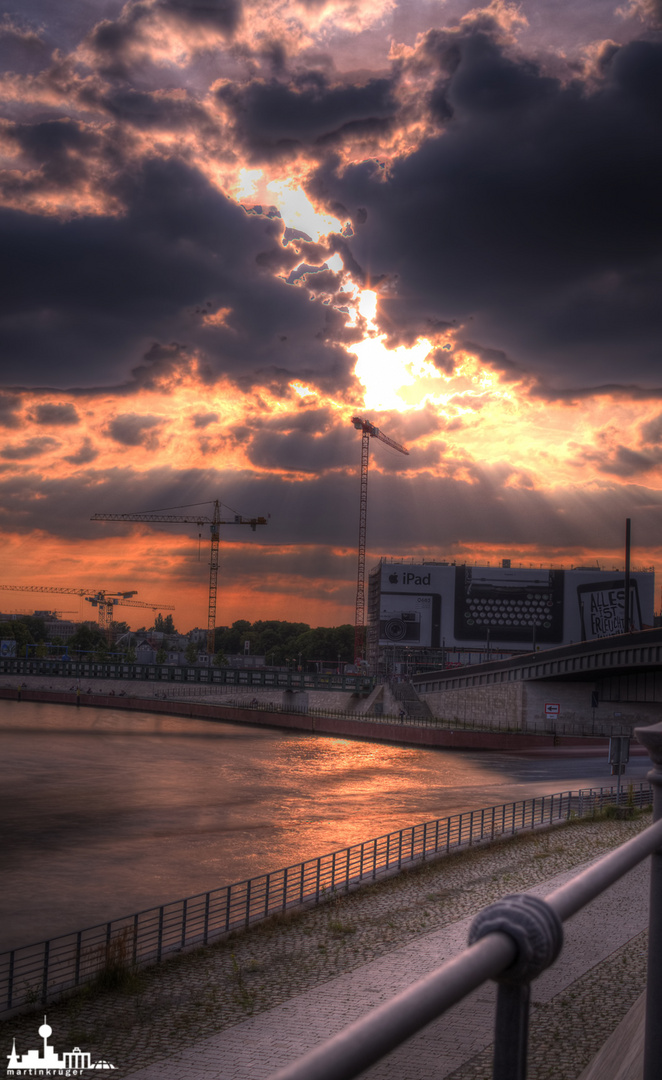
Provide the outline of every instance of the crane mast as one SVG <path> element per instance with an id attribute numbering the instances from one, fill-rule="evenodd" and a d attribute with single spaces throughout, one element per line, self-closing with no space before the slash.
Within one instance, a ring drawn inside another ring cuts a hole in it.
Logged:
<path id="1" fill-rule="evenodd" d="M 384 434 L 379 428 L 364 418 L 354 417 L 351 424 L 362 433 L 361 453 L 358 555 L 357 587 L 356 594 L 355 617 L 355 661 L 364 660 L 365 648 L 365 568 L 366 552 L 369 452 L 370 438 L 375 437 L 392 448 L 408 456 L 410 451 Z"/>
<path id="2" fill-rule="evenodd" d="M 152 511 L 130 513 L 94 514 L 91 519 L 97 521 L 148 522 L 159 522 L 167 524 L 178 523 L 188 523 L 197 524 L 199 528 L 204 524 L 210 524 L 210 562 L 207 629 L 207 650 L 209 655 L 213 654 L 216 620 L 217 588 L 219 557 L 220 525 L 233 524 L 249 525 L 255 533 L 257 525 L 265 525 L 267 521 L 266 517 L 246 518 L 238 514 L 227 520 L 220 518 L 220 501 L 215 499 L 213 512 L 211 516 L 204 514 L 173 514 L 168 512 Z"/>
<path id="3" fill-rule="evenodd" d="M 0 585 L 1 590 L 40 593 L 52 593 L 78 595 L 99 609 L 98 620 L 100 628 L 110 641 L 113 609 L 116 605 L 151 609 L 152 611 L 161 610 L 174 610 L 174 606 L 149 602 L 136 601 L 128 599 L 136 594 L 136 590 L 112 593 L 105 590 L 98 590 L 93 596 L 86 596 L 87 589 L 45 586 L 22 586 Z"/>

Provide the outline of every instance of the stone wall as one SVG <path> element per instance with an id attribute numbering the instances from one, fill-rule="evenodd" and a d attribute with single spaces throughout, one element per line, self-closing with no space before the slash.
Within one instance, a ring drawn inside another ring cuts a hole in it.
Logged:
<path id="1" fill-rule="evenodd" d="M 457 725 L 489 722 L 494 725 L 523 731 L 525 718 L 523 712 L 523 683 L 519 682 L 507 683 L 438 691 L 428 694 L 420 694 L 421 699 L 427 702 L 434 716 Z"/>
<path id="2" fill-rule="evenodd" d="M 599 702 L 594 710 L 591 704 L 591 694 L 596 685 L 590 682 L 525 681 L 446 690 L 420 695 L 429 705 L 435 717 L 459 724 L 484 723 L 523 731 L 562 732 L 567 728 L 577 728 L 589 733 L 595 725 L 596 730 L 643 725 L 662 721 L 662 703 L 618 702 Z M 546 715 L 545 708 L 547 704 L 560 706 L 556 717 Z"/>

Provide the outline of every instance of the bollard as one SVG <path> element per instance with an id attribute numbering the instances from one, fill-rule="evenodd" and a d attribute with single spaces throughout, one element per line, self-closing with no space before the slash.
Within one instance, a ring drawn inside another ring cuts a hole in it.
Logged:
<path id="1" fill-rule="evenodd" d="M 651 855 L 650 882 L 649 933 L 646 1002 L 646 1020 L 644 1050 L 644 1065 L 643 1080 L 659 1080 L 662 1057 L 662 1025 L 659 1020 L 662 1010 L 662 848 Z M 635 729 L 634 733 L 639 742 L 645 746 L 655 767 L 648 773 L 647 778 L 653 786 L 653 821 L 662 820 L 662 722 L 648 727 Z"/>

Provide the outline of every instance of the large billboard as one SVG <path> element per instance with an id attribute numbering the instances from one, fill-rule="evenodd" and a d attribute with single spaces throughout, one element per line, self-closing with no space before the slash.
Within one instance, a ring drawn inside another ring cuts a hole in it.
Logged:
<path id="1" fill-rule="evenodd" d="M 617 634 L 624 632 L 624 575 L 595 569 L 516 568 L 428 563 L 418 564 L 382 562 L 371 575 L 371 622 L 378 621 L 377 636 L 381 646 L 396 645 L 429 648 L 450 647 L 481 648 L 489 641 L 493 646 L 516 650 L 546 647 Z M 635 630 L 653 626 L 654 580 L 653 572 L 633 572 L 630 579 L 630 627 Z"/>

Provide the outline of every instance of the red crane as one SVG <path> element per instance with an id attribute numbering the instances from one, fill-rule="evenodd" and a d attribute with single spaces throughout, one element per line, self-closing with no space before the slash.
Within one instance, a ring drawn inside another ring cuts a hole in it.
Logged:
<path id="1" fill-rule="evenodd" d="M 369 439 L 374 436 L 387 445 L 408 456 L 410 452 L 404 447 L 388 437 L 377 427 L 368 420 L 360 417 L 355 417 L 351 419 L 355 428 L 362 432 L 360 496 L 358 558 L 358 568 L 355 619 L 355 661 L 364 660 L 365 644 L 365 568 L 366 546 L 369 450 Z"/>
<path id="2" fill-rule="evenodd" d="M 212 517 L 205 514 L 174 514 L 169 512 L 153 511 L 132 513 L 94 514 L 90 520 L 99 521 L 148 522 L 175 523 L 196 523 L 199 528 L 204 524 L 210 524 L 211 538 L 207 641 L 207 650 L 209 655 L 213 655 L 216 618 L 216 605 L 219 550 L 219 526 L 229 524 L 250 525 L 252 531 L 256 531 L 257 525 L 266 525 L 268 520 L 264 517 L 245 518 L 238 514 L 228 519 L 220 519 L 220 501 L 215 499 Z M 172 510 L 187 509 L 185 506 L 168 508 Z M 191 504 L 195 505 L 209 505 L 207 504 Z"/>

